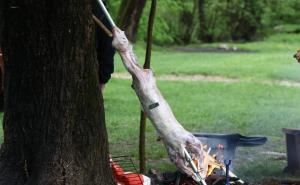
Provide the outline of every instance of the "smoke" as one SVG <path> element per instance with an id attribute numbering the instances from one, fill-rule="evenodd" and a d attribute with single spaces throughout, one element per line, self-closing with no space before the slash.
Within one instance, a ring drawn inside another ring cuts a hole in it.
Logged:
<path id="1" fill-rule="evenodd" d="M 216 155 L 217 159 L 222 162 L 225 160 L 233 160 L 235 156 L 236 144 L 237 143 L 231 142 L 231 141 L 224 138 L 218 138 L 202 136 L 202 137 L 197 135 L 195 136 L 203 143 L 201 144 L 207 145 L 207 149 L 210 149 L 210 155 Z"/>

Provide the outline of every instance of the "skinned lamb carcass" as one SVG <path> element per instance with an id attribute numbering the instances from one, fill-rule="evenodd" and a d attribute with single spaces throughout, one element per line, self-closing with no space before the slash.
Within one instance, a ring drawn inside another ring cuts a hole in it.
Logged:
<path id="1" fill-rule="evenodd" d="M 114 39 L 113 40 L 113 45 L 117 50 L 121 57 L 123 63 L 125 67 L 132 76 L 133 82 L 133 87 L 140 101 L 143 110 L 151 121 L 159 135 L 163 141 L 171 161 L 183 172 L 192 177 L 195 175 L 186 160 L 186 156 L 184 150 L 185 149 L 193 158 L 198 160 L 201 168 L 200 173 L 201 177 L 204 179 L 208 168 L 203 165 L 203 157 L 204 157 L 202 148 L 200 141 L 192 134 L 183 128 L 181 124 L 178 122 L 173 114 L 171 109 L 157 87 L 156 82 L 152 70 L 141 68 L 138 64 L 135 56 L 132 50 L 132 48 L 123 31 L 122 31 L 116 27 L 113 30 Z"/>

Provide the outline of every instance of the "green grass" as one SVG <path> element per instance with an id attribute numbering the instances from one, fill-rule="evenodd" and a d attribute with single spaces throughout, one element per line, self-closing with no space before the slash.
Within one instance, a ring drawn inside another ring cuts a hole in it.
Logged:
<path id="1" fill-rule="evenodd" d="M 229 43 L 229 47 L 234 45 L 239 48 L 246 49 L 254 52 L 248 53 L 234 54 L 230 53 L 224 54 L 220 53 L 215 54 L 209 53 L 189 53 L 174 51 L 174 48 L 165 49 L 161 48 L 154 48 L 152 59 L 152 67 L 156 75 L 169 74 L 193 74 L 216 75 L 237 78 L 248 79 L 256 81 L 269 79 L 276 80 L 289 80 L 300 81 L 300 69 L 294 61 L 292 56 L 299 47 L 300 38 L 300 34 L 281 34 L 279 35 L 274 35 L 262 42 L 241 43 L 237 44 Z M 116 56 L 116 72 L 124 72 L 125 70 L 120 61 L 119 56 Z M 143 48 L 138 45 L 136 52 L 140 62 L 143 62 L 144 55 Z M 214 44 L 206 45 L 201 45 L 201 47 L 212 47 L 220 45 L 216 43 Z M 200 47 L 194 45 L 189 47 Z"/>
<path id="2" fill-rule="evenodd" d="M 296 24 L 284 24 L 282 25 L 276 26 L 275 29 L 277 32 L 282 33 L 293 33 L 298 32 L 299 34 L 300 26 L 300 25 Z"/>
<path id="3" fill-rule="evenodd" d="M 234 53 L 193 53 L 175 52 L 173 48 L 155 48 L 152 59 L 152 66 L 157 76 L 167 74 L 186 75 L 193 74 L 216 75 L 241 79 L 239 83 L 205 82 L 182 82 L 158 81 L 159 88 L 171 106 L 177 118 L 185 128 L 193 132 L 228 133 L 240 133 L 246 135 L 262 135 L 267 136 L 269 141 L 264 146 L 252 148 L 242 148 L 237 150 L 235 165 L 235 172 L 245 180 L 253 181 L 253 178 L 257 181 L 268 178 L 298 178 L 281 173 L 286 164 L 286 160 L 275 160 L 276 156 L 267 155 L 263 152 L 274 152 L 285 153 L 285 142 L 284 135 L 281 131 L 283 127 L 300 129 L 300 113 L 300 88 L 279 86 L 274 84 L 262 84 L 261 81 L 268 81 L 287 80 L 292 82 L 300 81 L 300 65 L 296 63 L 292 56 L 299 47 L 300 35 L 290 34 L 279 34 L 271 37 L 262 42 L 242 43 L 229 43 L 229 45 L 253 51 L 254 52 L 238 54 Z M 106 116 L 109 135 L 109 140 L 111 144 L 110 150 L 114 155 L 123 154 L 132 155 L 137 161 L 138 146 L 139 113 L 140 109 L 139 102 L 130 86 L 131 82 L 128 80 L 112 79 L 105 91 Z M 156 134 L 150 122 L 147 126 L 147 145 L 146 149 L 148 169 L 153 168 L 163 171 L 175 170 L 174 166 L 168 162 L 168 157 L 162 144 L 156 141 Z M 126 72 L 117 55 L 116 72 Z M 138 57 L 143 64 L 143 47 L 138 45 L 136 51 Z M 197 46 L 193 45 L 188 47 L 217 47 L 218 43 Z"/>
<path id="4" fill-rule="evenodd" d="M 252 148 L 242 148 L 238 149 L 234 168 L 237 175 L 247 180 L 260 180 L 266 178 L 297 178 L 284 175 L 282 171 L 286 164 L 286 160 L 274 160 L 274 156 L 266 155 L 266 151 L 285 153 L 285 140 L 282 131 L 283 127 L 300 129 L 300 88 L 280 86 L 273 84 L 264 84 L 260 81 L 288 80 L 292 82 L 300 81 L 300 66 L 292 57 L 294 53 L 299 47 L 300 35 L 292 34 L 278 34 L 260 42 L 242 43 L 229 43 L 229 45 L 253 51 L 249 53 L 228 53 L 224 54 L 218 53 L 193 53 L 175 52 L 173 48 L 166 48 L 154 47 L 152 59 L 152 65 L 156 75 L 174 74 L 179 75 L 201 74 L 206 75 L 215 75 L 241 79 L 238 83 L 231 83 L 198 81 L 190 82 L 158 81 L 159 88 L 171 106 L 178 120 L 187 129 L 192 132 L 227 133 L 240 133 L 246 135 L 262 135 L 267 136 L 269 141 L 264 146 Z M 136 162 L 138 158 L 138 144 L 140 107 L 138 99 L 130 86 L 130 80 L 112 79 L 106 87 L 104 95 L 106 114 L 106 119 L 110 145 L 110 153 L 114 155 L 131 155 Z M 148 122 L 146 130 L 146 140 L 147 165 L 148 169 L 152 168 L 162 171 L 171 171 L 176 169 L 169 161 L 166 152 L 162 143 L 156 141 L 157 135 L 152 125 Z M 139 43 L 135 51 L 143 64 L 144 46 Z M 116 57 L 116 72 L 125 72 L 118 55 Z M 186 47 L 216 47 L 219 43 L 214 44 L 192 45 Z M 0 144 L 3 139 L 1 128 L 0 130 Z"/>
<path id="5" fill-rule="evenodd" d="M 269 156 L 265 156 L 263 152 L 268 151 L 285 152 L 284 138 L 281 129 L 284 127 L 300 129 L 299 119 L 300 101 L 300 88 L 290 88 L 273 85 L 263 85 L 252 83 L 234 83 L 230 84 L 213 82 L 177 82 L 159 81 L 158 83 L 160 88 L 173 110 L 177 118 L 185 128 L 193 132 L 228 133 L 240 133 L 246 135 L 263 135 L 269 137 L 269 142 L 264 146 L 253 149 L 249 149 L 254 153 L 240 156 L 237 160 L 242 161 L 248 160 L 249 164 L 240 162 L 235 166 L 240 170 L 236 173 L 240 175 L 245 179 L 249 178 L 251 179 L 272 176 L 274 170 L 279 173 L 284 167 L 284 162 L 280 161 L 271 161 L 274 166 L 261 177 L 261 171 L 249 173 L 248 169 L 262 169 L 259 167 L 270 163 Z M 139 103 L 130 86 L 130 80 L 125 80 L 113 79 L 107 87 L 105 91 L 105 99 L 107 124 L 110 144 L 112 143 L 110 152 L 114 154 L 125 154 L 137 157 L 139 118 Z M 172 167 L 166 160 L 160 161 L 161 158 L 167 159 L 167 155 L 161 143 L 156 142 L 156 134 L 151 124 L 148 124 L 147 131 L 147 155 L 149 159 L 149 167 L 158 168 L 162 170 L 166 170 Z"/>
<path id="6" fill-rule="evenodd" d="M 285 125 L 300 128 L 298 121 L 299 117 L 300 99 L 300 88 L 290 88 L 267 85 L 236 83 L 232 84 L 205 82 L 173 82 L 159 81 L 158 83 L 161 90 L 167 99 L 173 110 L 176 116 L 181 123 L 192 131 L 203 131 L 207 132 L 211 131 L 224 132 L 236 127 L 236 131 L 246 134 L 266 134 L 272 136 L 278 136 L 277 130 Z M 115 78 L 107 88 L 105 94 L 105 100 L 108 122 L 111 122 L 114 130 L 118 124 L 121 129 L 125 120 L 130 124 L 134 124 L 138 120 L 139 102 L 130 87 L 130 82 L 126 80 L 115 80 Z M 114 116 L 117 111 L 118 115 Z M 134 132 L 137 130 L 130 130 Z"/>

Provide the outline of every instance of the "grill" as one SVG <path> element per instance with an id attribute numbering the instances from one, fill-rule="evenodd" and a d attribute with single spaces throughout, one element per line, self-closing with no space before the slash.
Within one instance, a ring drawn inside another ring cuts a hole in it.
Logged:
<path id="1" fill-rule="evenodd" d="M 266 143 L 267 139 L 266 137 L 249 137 L 238 134 L 221 134 L 201 133 L 195 133 L 194 136 L 195 136 L 204 144 L 208 145 L 211 149 L 211 153 L 218 153 L 218 150 L 220 150 L 219 146 L 222 145 L 222 158 L 225 160 L 233 160 L 235 155 L 236 148 L 239 147 L 253 147 L 262 145 Z"/>

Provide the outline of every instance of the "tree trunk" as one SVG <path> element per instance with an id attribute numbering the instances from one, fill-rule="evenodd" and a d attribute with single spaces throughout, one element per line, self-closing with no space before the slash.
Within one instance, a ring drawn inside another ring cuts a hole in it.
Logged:
<path id="1" fill-rule="evenodd" d="M 98 184 L 109 185 L 114 183 L 109 164 L 107 136 L 104 119 L 103 102 L 98 87 L 94 35 L 94 29 L 91 11 L 90 0 L 59 0 L 55 1 L 35 0 L 11 1 L 5 7 L 5 23 L 3 33 L 3 49 L 5 64 L 5 98 L 4 105 L 5 109 L 4 118 L 4 142 L 0 151 L 0 185 L 94 185 Z"/>
<path id="2" fill-rule="evenodd" d="M 200 26 L 199 33 L 199 39 L 205 42 L 212 42 L 213 38 L 213 36 L 212 35 L 208 33 L 207 23 L 205 11 L 205 0 L 199 0 L 198 3 L 199 11 L 198 9 L 199 13 L 199 28 Z"/>
<path id="3" fill-rule="evenodd" d="M 2 37 L 2 32 L 4 21 L 3 16 L 5 15 L 3 15 L 4 1 L 2 0 L 0 2 L 0 47 L 1 49 Z"/>
<path id="4" fill-rule="evenodd" d="M 179 22 L 180 28 L 183 32 L 180 36 L 180 40 L 185 44 L 189 44 L 192 38 L 192 35 L 196 24 L 194 18 L 196 16 L 197 12 L 198 0 L 194 0 L 193 3 L 193 8 L 192 12 L 185 10 L 185 9 L 181 12 L 180 17 L 180 24 Z"/>
<path id="5" fill-rule="evenodd" d="M 142 13 L 146 3 L 146 0 L 123 0 L 120 6 L 118 15 L 117 20 L 118 25 L 121 29 L 125 31 L 126 34 L 128 39 L 132 42 L 135 42 L 136 40 L 137 33 L 139 22 L 141 18 Z"/>

